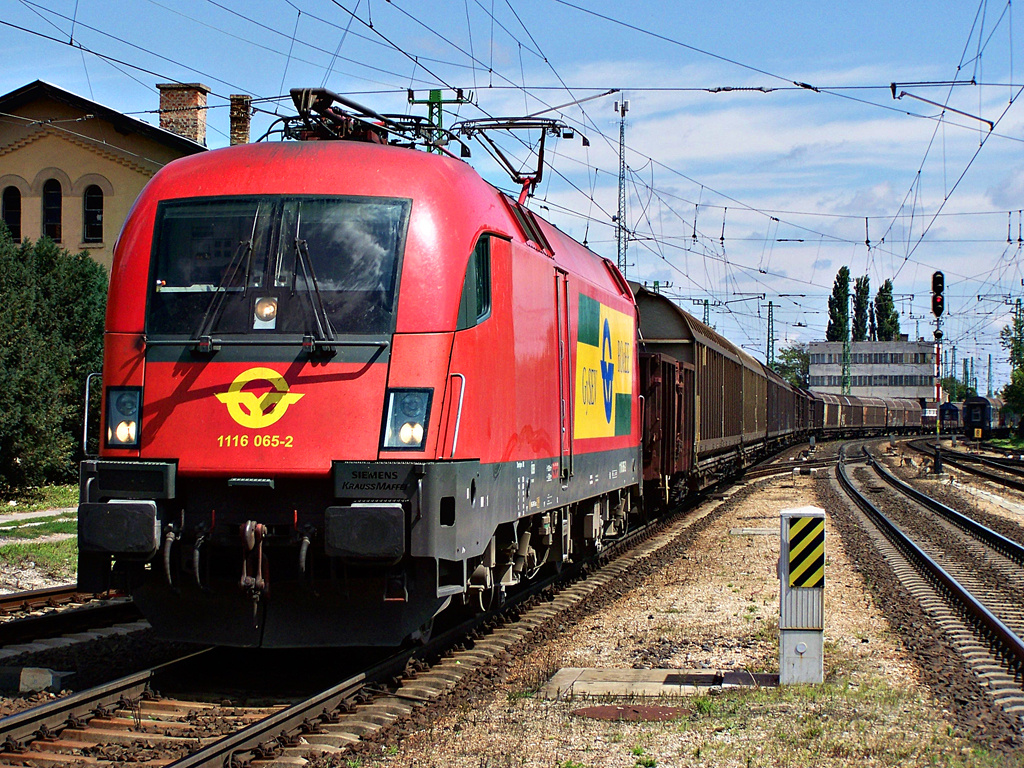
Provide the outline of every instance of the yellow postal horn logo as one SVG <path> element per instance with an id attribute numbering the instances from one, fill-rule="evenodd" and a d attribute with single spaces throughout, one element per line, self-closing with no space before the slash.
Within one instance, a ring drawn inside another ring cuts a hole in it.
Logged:
<path id="1" fill-rule="evenodd" d="M 305 395 L 291 393 L 285 378 L 271 368 L 255 367 L 247 370 L 239 374 L 230 385 L 227 392 L 216 394 L 217 399 L 226 405 L 229 413 L 236 422 L 244 427 L 257 429 L 269 426 L 277 422 L 285 413 L 289 407 Z M 273 388 L 261 395 L 242 389 L 252 381 L 267 381 Z"/>

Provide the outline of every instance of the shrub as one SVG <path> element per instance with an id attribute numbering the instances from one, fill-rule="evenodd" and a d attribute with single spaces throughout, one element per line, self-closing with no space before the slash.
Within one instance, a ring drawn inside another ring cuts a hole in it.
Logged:
<path id="1" fill-rule="evenodd" d="M 79 459 L 85 377 L 101 367 L 107 280 L 103 268 L 91 260 L 86 253 L 72 254 L 45 238 L 35 242 L 14 243 L 5 227 L 0 226 L 0 423 L 0 493 L 7 494 L 25 487 L 72 479 L 75 475 L 75 459 Z"/>

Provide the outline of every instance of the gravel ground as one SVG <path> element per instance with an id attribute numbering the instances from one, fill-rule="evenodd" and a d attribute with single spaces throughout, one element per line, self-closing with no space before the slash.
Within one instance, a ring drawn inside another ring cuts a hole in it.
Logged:
<path id="1" fill-rule="evenodd" d="M 420 717 L 416 726 L 394 731 L 352 755 L 316 761 L 318 765 L 367 766 L 423 766 L 596 768 L 606 766 L 777 765 L 866 766 L 927 765 L 1000 766 L 1024 765 L 1013 724 L 991 710 L 987 700 L 918 607 L 910 606 L 827 479 L 787 477 L 754 483 L 720 506 L 692 537 L 619 598 L 607 600 L 562 633 L 501 670 L 489 691 L 470 700 L 454 698 L 436 717 Z M 822 506 L 828 511 L 824 685 L 770 689 L 726 689 L 723 693 L 652 702 L 682 706 L 682 716 L 665 722 L 599 722 L 573 713 L 580 708 L 605 701 L 548 701 L 537 690 L 561 667 L 778 670 L 778 535 L 731 535 L 731 528 L 778 528 L 781 509 L 808 505 Z"/>
<path id="2" fill-rule="evenodd" d="M 41 570 L 33 563 L 27 563 L 15 565 L 7 563 L 0 563 L 0 593 L 12 593 L 62 585 L 69 582 L 65 579 L 55 579 L 50 575 Z"/>

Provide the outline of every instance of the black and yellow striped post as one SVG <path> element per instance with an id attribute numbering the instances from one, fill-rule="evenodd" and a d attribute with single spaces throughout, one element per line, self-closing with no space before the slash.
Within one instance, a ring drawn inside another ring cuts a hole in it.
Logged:
<path id="1" fill-rule="evenodd" d="M 821 683 L 823 678 L 823 600 L 825 580 L 825 514 L 823 509 L 816 507 L 804 507 L 781 511 L 781 539 L 779 567 L 780 585 L 780 684 Z"/>
<path id="2" fill-rule="evenodd" d="M 810 516 L 796 516 L 788 518 L 789 553 L 789 586 L 803 588 L 824 587 L 824 566 L 825 522 L 824 517 Z"/>

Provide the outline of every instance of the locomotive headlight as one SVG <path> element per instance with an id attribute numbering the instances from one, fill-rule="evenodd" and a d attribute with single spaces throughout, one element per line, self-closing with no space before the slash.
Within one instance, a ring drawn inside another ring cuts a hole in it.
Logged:
<path id="1" fill-rule="evenodd" d="M 141 387 L 110 387 L 107 391 L 106 425 L 107 447 L 118 448 L 138 448 L 140 443 L 139 425 L 142 391 Z"/>
<path id="2" fill-rule="evenodd" d="M 399 438 L 402 443 L 406 445 L 421 445 L 423 437 L 424 429 L 422 423 L 412 422 L 406 422 L 399 428 Z"/>
<path id="3" fill-rule="evenodd" d="M 433 389 L 389 389 L 386 394 L 384 418 L 381 445 L 383 449 L 423 450 Z"/>
<path id="4" fill-rule="evenodd" d="M 262 297 L 257 299 L 254 308 L 253 330 L 266 329 L 274 329 L 276 326 L 276 319 L 278 311 L 278 301 L 276 297 Z"/>
<path id="5" fill-rule="evenodd" d="M 114 435 L 117 441 L 122 444 L 135 442 L 137 430 L 137 423 L 133 421 L 129 422 L 123 421 L 118 423 L 114 431 Z"/>

